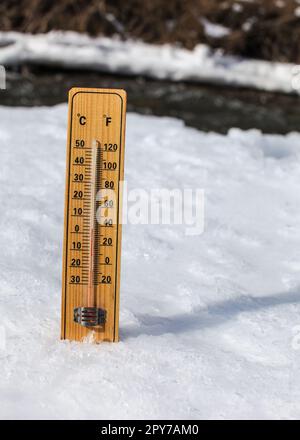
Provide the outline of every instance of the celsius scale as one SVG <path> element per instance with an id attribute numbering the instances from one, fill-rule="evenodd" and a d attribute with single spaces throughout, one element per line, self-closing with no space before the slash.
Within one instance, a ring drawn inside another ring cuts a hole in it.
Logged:
<path id="1" fill-rule="evenodd" d="M 69 106 L 67 156 L 64 230 L 62 305 L 61 338 L 78 341 L 88 340 L 96 342 L 107 341 L 114 342 L 119 340 L 119 303 L 121 236 L 121 184 L 124 174 L 124 148 L 126 105 L 126 91 L 110 89 L 74 88 L 69 91 Z"/>

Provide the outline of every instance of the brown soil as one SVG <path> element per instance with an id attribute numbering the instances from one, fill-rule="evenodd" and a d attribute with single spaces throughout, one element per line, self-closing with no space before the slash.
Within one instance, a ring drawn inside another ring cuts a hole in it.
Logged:
<path id="1" fill-rule="evenodd" d="M 152 43 L 176 43 L 190 49 L 200 42 L 208 44 L 214 48 L 221 48 L 230 53 L 247 57 L 300 63 L 300 17 L 295 15 L 295 9 L 300 7 L 296 0 L 159 0 L 62 0 L 58 1 L 44 0 L 2 0 L 0 6 L 0 31 L 14 30 L 33 33 L 46 32 L 53 30 L 72 30 L 89 33 L 91 35 L 105 35 L 109 36 L 117 34 L 122 38 L 137 38 Z M 220 24 L 230 29 L 229 35 L 222 38 L 214 38 L 205 34 L 202 22 L 203 17 L 213 23 Z"/>

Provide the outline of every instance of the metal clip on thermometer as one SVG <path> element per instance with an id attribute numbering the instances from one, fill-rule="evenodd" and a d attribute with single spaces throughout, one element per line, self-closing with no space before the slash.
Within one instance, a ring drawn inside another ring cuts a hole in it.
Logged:
<path id="1" fill-rule="evenodd" d="M 61 335 L 62 339 L 81 341 L 90 334 L 96 342 L 118 340 L 121 236 L 121 225 L 119 221 L 121 210 L 121 196 L 120 183 L 123 179 L 124 169 L 124 147 L 126 104 L 126 93 L 122 90 L 73 88 L 69 94 L 69 113 L 65 211 L 63 270 L 62 313 Z"/>

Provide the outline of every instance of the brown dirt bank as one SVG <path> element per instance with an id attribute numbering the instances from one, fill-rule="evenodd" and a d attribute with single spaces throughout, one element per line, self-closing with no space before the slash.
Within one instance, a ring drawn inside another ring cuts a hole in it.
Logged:
<path id="1" fill-rule="evenodd" d="M 292 0 L 170 0 L 68 0 L 53 1 L 49 0 L 2 0 L 0 6 L 0 30 L 4 31 L 13 30 L 32 33 L 47 32 L 51 30 L 71 30 L 88 33 L 93 36 L 100 35 L 110 36 L 117 34 L 122 38 L 138 38 L 150 43 L 176 43 L 190 49 L 200 42 L 208 44 L 215 48 L 222 48 L 228 53 L 254 58 L 300 63 L 300 1 Z M 205 26 L 204 20 L 227 28 L 227 34 L 218 37 Z"/>

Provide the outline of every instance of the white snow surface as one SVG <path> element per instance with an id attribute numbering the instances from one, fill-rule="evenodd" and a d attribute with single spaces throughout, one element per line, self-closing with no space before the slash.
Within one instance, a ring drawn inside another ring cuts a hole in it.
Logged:
<path id="1" fill-rule="evenodd" d="M 185 236 L 185 226 L 131 225 L 124 226 L 122 264 L 120 330 L 121 342 L 114 344 L 104 343 L 99 345 L 60 341 L 60 313 L 67 106 L 60 105 L 55 107 L 27 109 L 0 107 L 1 172 L 0 263 L 0 336 L 0 418 L 17 418 L 92 419 L 163 418 L 222 419 L 226 418 L 295 419 L 300 417 L 300 337 L 300 211 L 299 177 L 300 173 L 300 134 L 292 133 L 286 136 L 266 136 L 257 131 L 230 130 L 227 136 L 212 133 L 206 134 L 187 127 L 179 120 L 128 114 L 125 173 L 129 188 L 205 188 L 205 232 L 199 237 Z"/>
<path id="2" fill-rule="evenodd" d="M 227 27 L 214 23 L 210 22 L 210 21 L 203 17 L 201 20 L 201 24 L 202 23 L 204 27 L 204 31 L 207 36 L 214 38 L 221 38 L 230 34 L 231 30 Z"/>
<path id="3" fill-rule="evenodd" d="M 182 80 L 255 88 L 270 91 L 278 91 L 286 93 L 299 93 L 299 66 L 291 64 L 244 59 L 239 57 L 227 56 L 220 51 L 213 52 L 208 46 L 202 44 L 198 45 L 191 51 L 168 44 L 162 45 L 152 45 L 137 41 L 122 41 L 105 37 L 92 38 L 85 35 L 72 32 L 51 32 L 47 34 L 32 35 L 13 32 L 0 32 L 0 64 L 11 66 L 24 63 L 33 64 L 59 66 L 64 68 L 87 69 L 104 72 L 146 76 L 159 79 Z"/>

